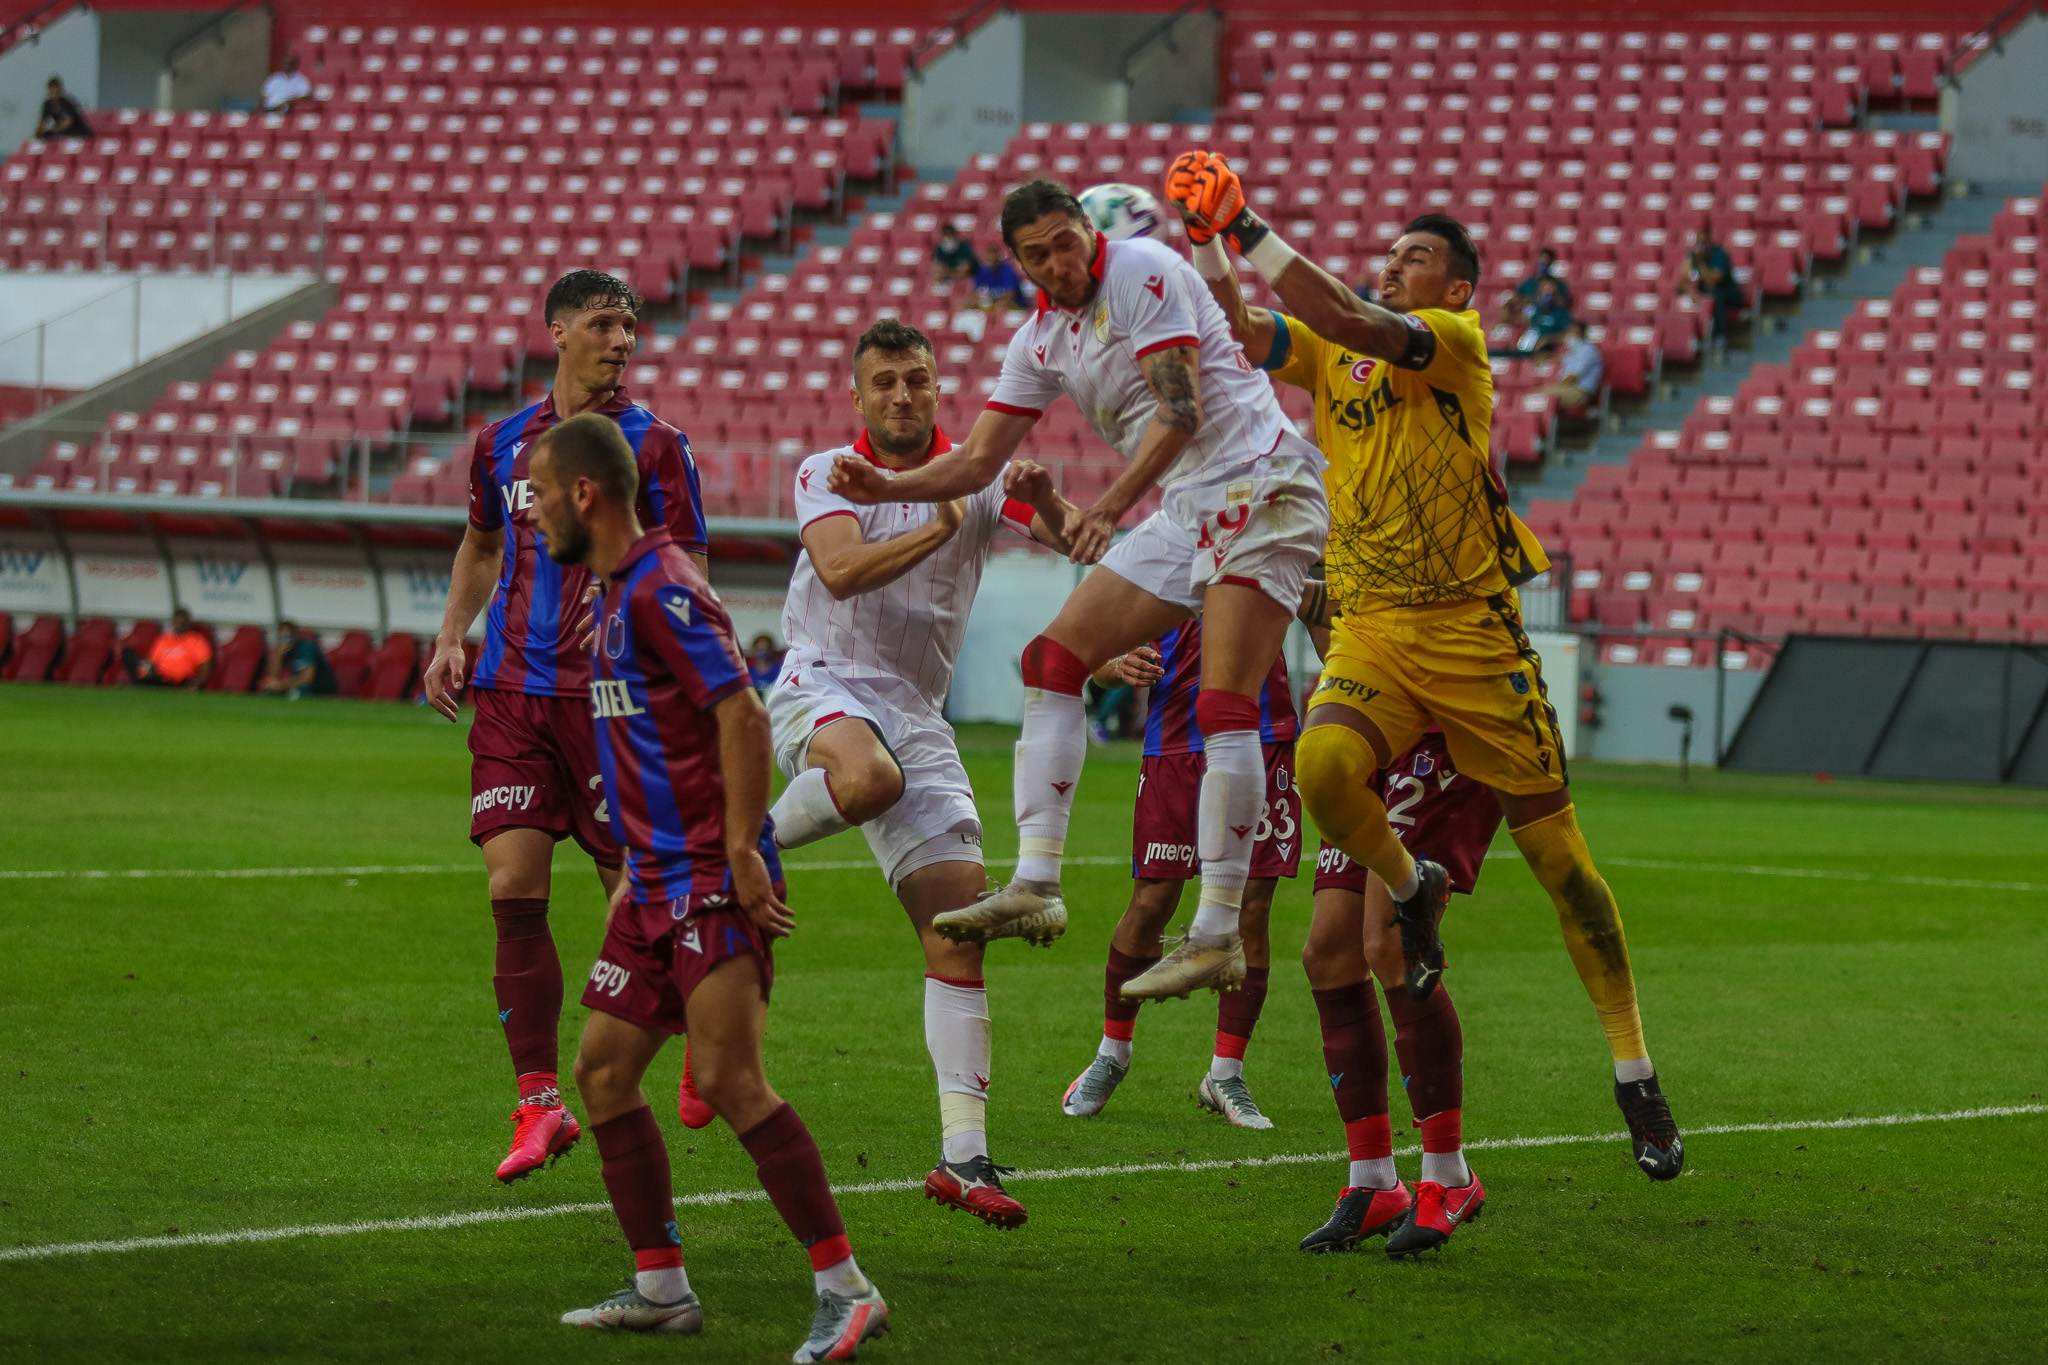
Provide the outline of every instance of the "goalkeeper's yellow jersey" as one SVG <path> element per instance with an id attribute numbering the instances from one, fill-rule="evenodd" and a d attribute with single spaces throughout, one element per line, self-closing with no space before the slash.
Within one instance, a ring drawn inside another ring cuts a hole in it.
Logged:
<path id="1" fill-rule="evenodd" d="M 1296 384 L 1314 394 L 1316 438 L 1329 463 L 1325 478 L 1332 518 L 1324 565 L 1332 596 L 1348 613 L 1436 605 L 1499 595 L 1550 567 L 1540 544 L 1509 508 L 1505 486 L 1491 465 L 1489 437 L 1494 394 L 1484 335 L 1475 312 L 1430 309 L 1406 316 L 1412 343 L 1399 362 L 1367 357 L 1321 338 L 1296 319 L 1275 313 L 1277 330 L 1265 367 L 1275 379 Z"/>

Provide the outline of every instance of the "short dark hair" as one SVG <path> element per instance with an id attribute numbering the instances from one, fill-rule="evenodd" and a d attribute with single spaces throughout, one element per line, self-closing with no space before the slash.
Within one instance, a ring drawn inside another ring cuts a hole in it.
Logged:
<path id="1" fill-rule="evenodd" d="M 892 356 L 922 351 L 935 359 L 936 355 L 932 342 L 920 329 L 897 318 L 883 316 L 870 325 L 858 339 L 852 360 L 857 367 L 861 357 L 871 350 Z"/>
<path id="2" fill-rule="evenodd" d="M 1426 233 L 1442 237 L 1449 246 L 1451 276 L 1476 286 L 1480 278 L 1481 269 L 1478 251 L 1468 231 L 1463 224 L 1446 214 L 1429 212 L 1407 223 L 1403 234 Z"/>
<path id="3" fill-rule="evenodd" d="M 1004 242 L 1014 249 L 1014 234 L 1017 229 L 1034 223 L 1050 212 L 1058 212 L 1083 222 L 1088 222 L 1085 212 L 1074 194 L 1064 184 L 1048 179 L 1034 179 L 1014 188 L 1004 198 L 999 221 Z"/>
<path id="4" fill-rule="evenodd" d="M 549 290 L 544 305 L 544 320 L 552 322 L 562 311 L 577 312 L 596 307 L 616 305 L 638 314 L 644 302 L 623 279 L 606 272 L 588 268 L 573 270 L 561 277 Z"/>
<path id="5" fill-rule="evenodd" d="M 941 224 L 939 230 L 942 235 L 959 235 L 959 229 L 953 222 L 948 221 Z"/>
<path id="6" fill-rule="evenodd" d="M 634 451 L 617 422 L 602 413 L 587 412 L 570 418 L 543 432 L 535 444 L 545 448 L 560 479 L 587 478 L 597 484 L 611 501 L 622 507 L 631 507 L 638 493 L 639 475 Z"/>

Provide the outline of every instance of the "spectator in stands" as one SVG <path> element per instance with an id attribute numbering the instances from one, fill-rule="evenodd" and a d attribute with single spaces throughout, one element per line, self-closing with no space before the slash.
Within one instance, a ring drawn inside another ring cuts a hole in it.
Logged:
<path id="1" fill-rule="evenodd" d="M 1022 278 L 1000 245 L 992 245 L 982 266 L 974 272 L 973 279 L 978 305 L 992 312 L 1008 309 L 1021 309 L 1027 306 L 1022 287 Z"/>
<path id="2" fill-rule="evenodd" d="M 121 662 L 129 678 L 135 683 L 197 690 L 203 687 L 211 674 L 213 663 L 213 646 L 208 633 L 196 627 L 188 611 L 181 607 L 174 612 L 170 627 L 151 644 L 146 658 L 125 647 L 121 652 Z"/>
<path id="3" fill-rule="evenodd" d="M 950 284 L 960 280 L 971 279 L 976 273 L 978 261 L 972 244 L 964 239 L 953 224 L 947 223 L 941 226 L 939 240 L 933 250 L 934 283 Z"/>
<path id="4" fill-rule="evenodd" d="M 46 95 L 34 133 L 35 138 L 90 138 L 94 135 L 78 102 L 66 92 L 61 78 L 52 75 L 47 84 Z"/>
<path id="5" fill-rule="evenodd" d="M 1725 249 L 1713 241 L 1710 231 L 1702 226 L 1694 235 L 1686 259 L 1686 288 L 1695 298 L 1711 303 L 1714 339 L 1725 341 L 1730 323 L 1740 319 L 1746 309 L 1747 299 Z"/>
<path id="6" fill-rule="evenodd" d="M 1556 253 L 1548 248 L 1540 248 L 1537 253 L 1535 268 L 1531 274 L 1516 286 L 1515 297 L 1525 304 L 1535 299 L 1543 282 L 1550 280 L 1568 308 L 1571 302 L 1571 292 L 1568 282 L 1554 272 Z"/>
<path id="7" fill-rule="evenodd" d="M 262 85 L 260 102 L 262 110 L 269 113 L 287 112 L 293 105 L 310 97 L 312 93 L 312 84 L 300 69 L 299 59 L 296 54 L 287 54 L 279 70 L 269 75 Z"/>
<path id="8" fill-rule="evenodd" d="M 1561 290 L 1561 282 L 1553 277 L 1545 276 L 1539 279 L 1533 297 L 1522 306 L 1526 327 L 1516 347 L 1524 355 L 1543 356 L 1549 354 L 1557 345 L 1572 322 L 1570 307 Z"/>
<path id="9" fill-rule="evenodd" d="M 1575 319 L 1567 326 L 1557 380 L 1539 391 L 1557 398 L 1561 411 L 1580 412 L 1590 408 L 1597 402 L 1604 378 L 1604 357 L 1599 347 L 1589 339 L 1587 323 Z"/>
<path id="10" fill-rule="evenodd" d="M 782 664 L 784 652 L 778 649 L 772 636 L 763 632 L 754 638 L 745 657 L 751 682 L 757 692 L 764 695 L 776 680 Z"/>
<path id="11" fill-rule="evenodd" d="M 278 641 L 269 652 L 260 688 L 266 694 L 283 694 L 292 700 L 304 695 L 334 695 L 337 690 L 336 676 L 327 659 L 316 631 L 301 628 L 288 620 L 280 622 Z"/>

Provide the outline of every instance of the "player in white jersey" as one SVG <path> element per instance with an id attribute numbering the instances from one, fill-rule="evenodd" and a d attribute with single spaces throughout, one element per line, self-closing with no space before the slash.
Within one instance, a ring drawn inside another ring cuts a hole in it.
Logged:
<path id="1" fill-rule="evenodd" d="M 1163 998 L 1201 987 L 1228 989 L 1243 979 L 1244 962 L 1237 922 L 1265 791 L 1258 695 L 1329 531 L 1320 452 L 1284 418 L 1268 380 L 1248 363 L 1202 279 L 1177 251 L 1149 239 L 1106 242 L 1065 187 L 1040 179 L 1008 194 L 1000 218 L 1005 241 L 1042 296 L 1037 314 L 1013 336 L 992 401 L 960 448 L 909 473 L 891 473 L 855 456 L 834 462 L 831 487 L 853 502 L 876 504 L 954 499 L 991 485 L 1048 404 L 1064 393 L 1080 407 L 1098 434 L 1131 462 L 1109 490 L 1066 527 L 1074 562 L 1098 565 L 1022 657 L 1027 702 L 1013 781 L 1021 860 L 1009 887 L 936 920 L 937 931 L 976 943 L 1062 909 L 1060 868 L 1073 794 L 1087 748 L 1081 690 L 1095 668 L 1201 613 L 1205 642 L 1197 720 L 1207 739 L 1207 763 L 1197 807 L 1202 899 L 1186 941 L 1122 990 L 1126 998 Z M 1157 483 L 1163 507 L 1111 548 L 1117 522 Z"/>
<path id="2" fill-rule="evenodd" d="M 1026 461 L 1013 464 L 1005 481 L 953 502 L 856 505 L 825 487 L 834 459 L 843 456 L 886 470 L 911 470 L 952 449 L 936 422 L 938 383 L 932 345 L 916 328 L 884 318 L 862 335 L 854 351 L 854 398 L 865 427 L 852 446 L 810 457 L 798 470 L 795 501 L 805 553 L 795 566 L 782 622 L 789 652 L 767 700 L 778 764 L 791 781 L 771 811 L 778 845 L 792 849 L 858 824 L 918 933 L 925 953 L 925 1038 L 938 1076 L 943 1157 L 926 1182 L 926 1195 L 1004 1229 L 1022 1225 L 1028 1215 L 1003 1189 L 987 1148 L 986 1095 L 991 1073 L 991 1034 L 980 944 L 949 941 L 932 930 L 935 916 L 972 904 L 985 887 L 980 816 L 943 707 L 991 542 L 1005 526 L 1065 553 L 1064 527 L 1077 511 L 1054 491 L 1047 470 Z M 1064 928 L 1064 914 L 1013 931 L 1047 944 Z"/>

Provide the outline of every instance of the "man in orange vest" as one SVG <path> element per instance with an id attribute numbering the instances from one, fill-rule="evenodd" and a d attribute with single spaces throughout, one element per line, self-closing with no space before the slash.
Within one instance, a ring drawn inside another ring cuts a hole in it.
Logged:
<path id="1" fill-rule="evenodd" d="M 132 680 L 138 684 L 181 687 L 196 691 L 204 686 L 212 670 L 213 648 L 209 634 L 195 626 L 188 611 L 181 607 L 174 612 L 170 627 L 151 644 L 146 659 L 130 648 L 122 650 L 122 664 Z"/>

